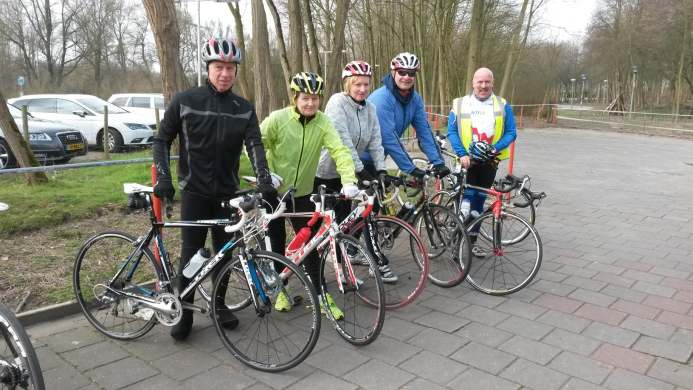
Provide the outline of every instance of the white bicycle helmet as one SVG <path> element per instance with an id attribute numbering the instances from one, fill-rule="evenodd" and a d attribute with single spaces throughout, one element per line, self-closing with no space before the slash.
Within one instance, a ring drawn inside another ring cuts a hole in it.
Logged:
<path id="1" fill-rule="evenodd" d="M 352 61 L 347 64 L 344 68 L 342 72 L 342 79 L 353 76 L 372 76 L 372 68 L 367 62 L 359 60 L 355 60 L 357 61 Z"/>
<path id="2" fill-rule="evenodd" d="M 407 52 L 402 52 L 393 58 L 390 66 L 392 70 L 397 70 L 401 69 L 410 70 L 419 70 L 420 64 L 418 57 L 414 54 Z"/>
<path id="3" fill-rule="evenodd" d="M 240 50 L 231 38 L 215 37 L 216 38 L 211 38 L 206 41 L 202 49 L 202 61 L 207 64 L 212 61 L 217 61 L 240 64 L 242 56 Z"/>

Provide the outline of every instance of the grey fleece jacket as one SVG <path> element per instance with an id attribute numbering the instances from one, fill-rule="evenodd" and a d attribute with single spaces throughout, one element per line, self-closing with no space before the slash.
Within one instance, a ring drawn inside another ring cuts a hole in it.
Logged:
<path id="1" fill-rule="evenodd" d="M 357 103 L 344 93 L 339 92 L 331 96 L 327 104 L 324 112 L 330 118 L 344 145 L 350 149 L 357 173 L 364 169 L 359 155 L 369 155 L 374 163 L 376 170 L 386 170 L 384 152 L 381 140 L 381 134 L 375 104 L 368 102 L 363 106 Z M 316 176 L 325 179 L 339 178 L 335 163 L 324 148 L 321 154 Z"/>

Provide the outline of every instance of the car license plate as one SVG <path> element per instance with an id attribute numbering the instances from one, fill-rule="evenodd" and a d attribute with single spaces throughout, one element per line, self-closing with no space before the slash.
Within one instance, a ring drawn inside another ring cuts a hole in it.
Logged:
<path id="1" fill-rule="evenodd" d="M 77 143 L 73 144 L 68 144 L 67 146 L 67 150 L 72 151 L 76 150 L 80 150 L 84 149 L 84 144 L 82 143 Z"/>

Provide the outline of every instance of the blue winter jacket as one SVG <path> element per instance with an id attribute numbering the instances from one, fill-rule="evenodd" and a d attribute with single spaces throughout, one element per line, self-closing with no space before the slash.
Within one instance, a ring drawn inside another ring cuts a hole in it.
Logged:
<path id="1" fill-rule="evenodd" d="M 433 136 L 431 129 L 428 123 L 422 98 L 415 90 L 407 97 L 401 96 L 395 86 L 394 79 L 388 74 L 382 80 L 383 86 L 374 91 L 367 100 L 376 106 L 380 126 L 382 142 L 386 157 L 389 154 L 403 172 L 411 173 L 415 167 L 400 139 L 405 130 L 411 125 L 415 128 L 420 147 L 430 161 L 434 164 L 444 164 L 443 160 Z M 370 156 L 362 156 L 362 160 L 370 161 Z"/>

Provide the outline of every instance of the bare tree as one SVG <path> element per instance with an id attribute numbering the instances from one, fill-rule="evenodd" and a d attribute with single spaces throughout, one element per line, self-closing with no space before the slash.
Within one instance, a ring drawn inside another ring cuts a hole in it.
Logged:
<path id="1" fill-rule="evenodd" d="M 256 111 L 259 121 L 268 115 L 271 109 L 271 97 L 272 91 L 267 81 L 271 80 L 270 61 L 270 55 L 266 16 L 263 1 L 252 1 L 253 48 L 253 56 L 254 60 L 253 65 L 254 74 L 255 104 Z"/>
<path id="2" fill-rule="evenodd" d="M 500 96 L 504 96 L 508 87 L 515 62 L 515 58 L 520 48 L 520 35 L 524 22 L 525 15 L 529 1 L 530 0 L 523 0 L 521 9 L 518 20 L 513 32 L 512 41 L 509 49 L 507 55 L 506 63 L 502 77 L 501 87 L 499 92 Z"/>
<path id="3" fill-rule="evenodd" d="M 290 49 L 291 54 L 289 59 L 290 63 L 290 69 L 294 72 L 298 72 L 304 70 L 303 61 L 303 44 L 304 40 L 303 19 L 301 13 L 301 5 L 300 0 L 288 0 L 289 25 L 290 29 Z"/>
<path id="4" fill-rule="evenodd" d="M 472 84 L 471 85 L 473 74 L 479 62 L 479 53 L 481 44 L 482 28 L 484 8 L 484 0 L 473 0 L 471 22 L 469 36 L 469 46 L 467 58 L 467 67 L 464 91 L 470 91 Z"/>
<path id="5" fill-rule="evenodd" d="M 0 90 L 0 128 L 4 129 L 4 136 L 7 141 L 12 152 L 19 166 L 24 167 L 38 166 L 38 163 L 33 153 L 19 131 L 8 108 L 6 99 Z M 49 181 L 44 172 L 37 172 L 35 173 L 30 173 L 25 176 L 29 184 L 39 184 Z"/>
<path id="6" fill-rule="evenodd" d="M 148 20 L 152 28 L 155 38 L 161 70 L 161 76 L 165 101 L 169 102 L 172 97 L 175 93 L 189 88 L 188 80 L 185 77 L 179 56 L 180 52 L 180 32 L 177 18 L 175 5 L 173 0 L 143 0 Z"/>
<path id="7" fill-rule="evenodd" d="M 334 24 L 334 39 L 332 42 L 332 56 L 329 57 L 327 64 L 327 70 L 326 91 L 329 97 L 338 90 L 340 85 L 341 75 L 340 69 L 341 67 L 341 53 L 345 46 L 344 32 L 350 4 L 350 0 L 336 0 L 336 18 Z"/>
<path id="8" fill-rule="evenodd" d="M 245 42 L 244 29 L 239 4 L 236 2 L 228 2 L 227 4 L 234 18 L 235 26 L 235 34 L 237 43 L 243 56 L 247 59 L 247 54 Z M 250 63 L 246 63 L 238 68 L 238 75 L 236 83 L 238 83 L 241 91 L 240 94 L 249 100 L 253 100 L 253 91 L 249 86 L 247 78 L 247 74 L 246 67 L 250 67 Z"/>
<path id="9" fill-rule="evenodd" d="M 284 79 L 288 81 L 293 73 L 289 63 L 281 22 L 278 11 L 273 0 L 266 0 L 267 5 L 272 15 L 277 36 L 277 41 L 279 48 L 280 61 L 282 68 Z M 287 81 L 286 86 L 287 97 L 291 100 L 292 92 Z"/>
<path id="10" fill-rule="evenodd" d="M 304 22 L 307 32 L 308 41 L 310 70 L 318 73 L 320 69 L 319 52 L 317 41 L 316 32 L 312 14 L 310 0 L 302 0 L 301 3 L 304 16 Z"/>

